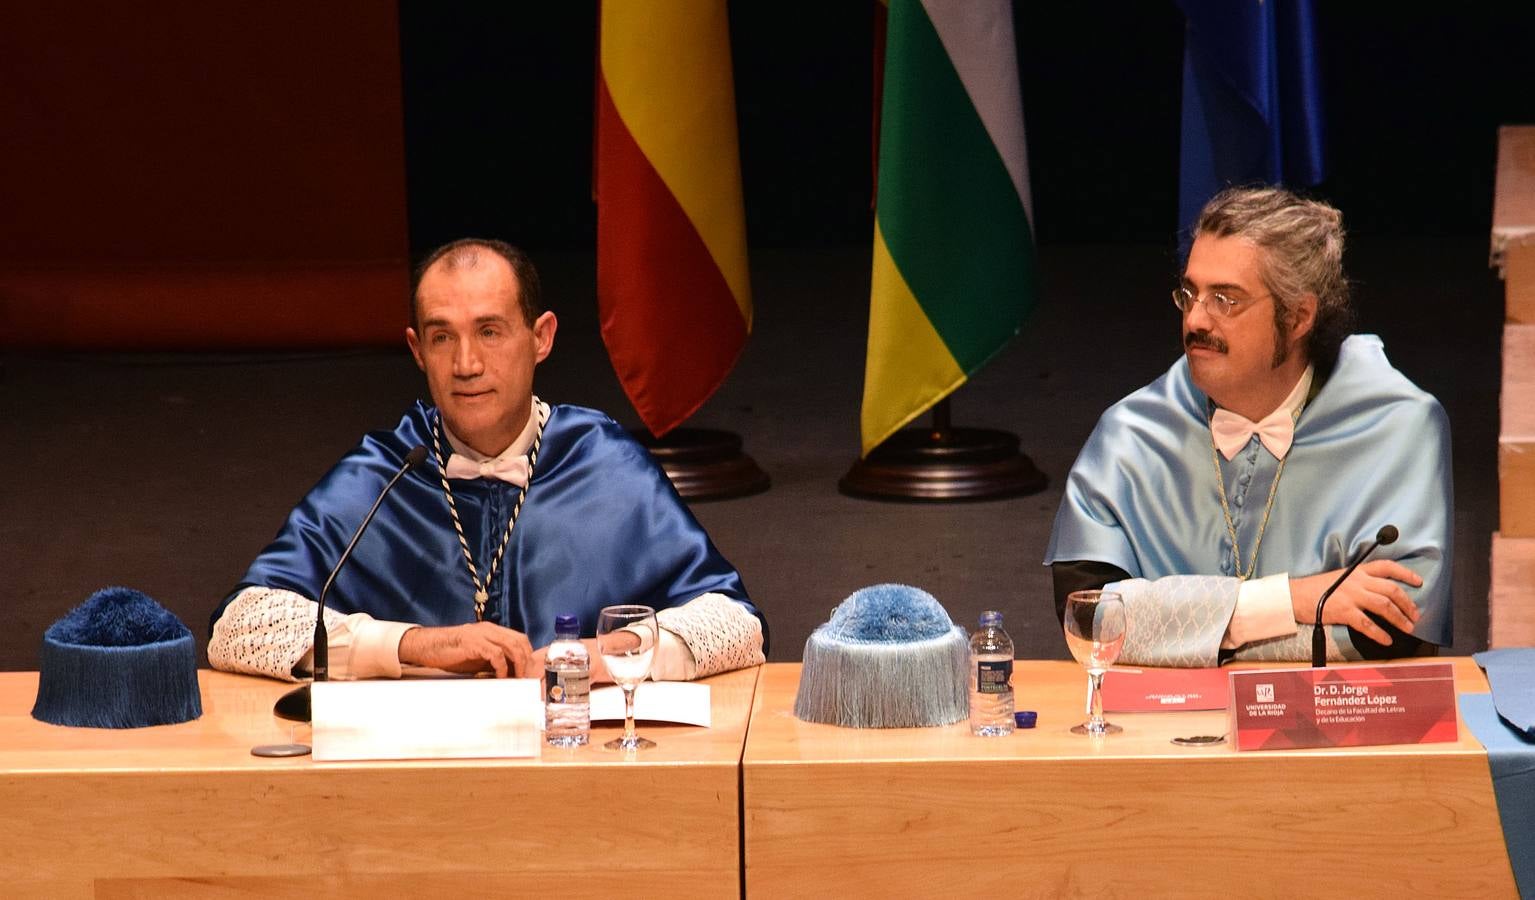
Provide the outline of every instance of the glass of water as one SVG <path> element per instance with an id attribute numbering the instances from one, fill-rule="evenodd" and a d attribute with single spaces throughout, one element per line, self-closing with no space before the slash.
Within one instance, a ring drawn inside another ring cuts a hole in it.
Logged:
<path id="1" fill-rule="evenodd" d="M 1087 721 L 1071 728 L 1072 733 L 1098 736 L 1121 732 L 1122 728 L 1104 721 L 1101 686 L 1103 676 L 1119 656 L 1127 630 L 1127 617 L 1123 600 L 1119 593 L 1097 590 L 1069 593 L 1065 609 L 1064 628 L 1067 644 L 1073 656 L 1089 673 L 1089 689 L 1087 703 Z"/>
<path id="2" fill-rule="evenodd" d="M 658 637 L 655 609 L 642 605 L 617 605 L 603 608 L 599 613 L 596 632 L 596 644 L 610 675 L 623 692 L 626 716 L 624 735 L 603 745 L 608 749 L 633 750 L 655 747 L 655 742 L 638 736 L 635 731 L 634 708 L 636 688 L 650 673 Z"/>

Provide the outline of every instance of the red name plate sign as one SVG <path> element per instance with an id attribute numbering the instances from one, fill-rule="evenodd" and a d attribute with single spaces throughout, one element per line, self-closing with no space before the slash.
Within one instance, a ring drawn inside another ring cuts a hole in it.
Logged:
<path id="1" fill-rule="evenodd" d="M 1107 712 L 1160 712 L 1184 710 L 1211 710 L 1227 708 L 1229 695 L 1228 670 L 1217 668 L 1176 669 L 1143 667 L 1139 668 L 1111 668 L 1104 677 L 1102 688 L 1104 707 Z"/>
<path id="2" fill-rule="evenodd" d="M 1397 664 L 1382 666 L 1230 671 L 1230 727 L 1238 750 L 1257 750 L 1446 742 L 1458 740 L 1453 663 Z"/>

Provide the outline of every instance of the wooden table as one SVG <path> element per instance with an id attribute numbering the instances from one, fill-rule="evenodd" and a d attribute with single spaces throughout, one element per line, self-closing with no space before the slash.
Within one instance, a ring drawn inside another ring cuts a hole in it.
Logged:
<path id="1" fill-rule="evenodd" d="M 289 686 L 261 679 L 208 671 L 200 672 L 205 715 L 190 724 L 127 730 L 62 728 L 31 719 L 37 673 L 0 673 L 0 894 L 6 897 L 409 896 L 740 896 L 739 763 L 757 671 L 749 669 L 712 678 L 713 728 L 645 724 L 641 731 L 659 743 L 631 760 L 597 746 L 622 730 L 604 725 L 593 729 L 593 746 L 571 750 L 544 748 L 542 759 L 319 764 L 306 757 L 279 761 L 250 756 L 252 745 L 289 741 L 289 725 L 271 716 L 272 703 Z"/>
<path id="2" fill-rule="evenodd" d="M 925 729 L 848 729 L 802 722 L 791 715 L 800 666 L 770 663 L 760 677 L 743 764 L 746 887 L 747 897 L 981 896 L 1210 897 L 1302 896 L 1515 897 L 1484 750 L 1463 725 L 1458 743 L 1305 751 L 1236 752 L 1228 745 L 1180 748 L 1171 737 L 1226 732 L 1223 711 L 1110 715 L 1125 731 L 1098 741 L 1066 731 L 1082 719 L 1086 676 L 1074 662 L 1023 661 L 1013 671 L 1019 708 L 1039 711 L 1039 726 L 1004 738 L 972 738 L 965 724 Z M 1458 659 L 1458 691 L 1486 692 L 1485 679 L 1469 659 Z"/>

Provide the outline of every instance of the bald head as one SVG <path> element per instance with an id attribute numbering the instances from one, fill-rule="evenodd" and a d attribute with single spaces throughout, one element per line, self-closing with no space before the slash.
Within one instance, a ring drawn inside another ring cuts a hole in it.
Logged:
<path id="1" fill-rule="evenodd" d="M 439 247 L 423 260 L 414 272 L 411 296 L 411 326 L 419 331 L 420 287 L 429 272 L 438 272 L 443 274 L 464 273 L 483 268 L 509 267 L 517 283 L 519 305 L 526 325 L 532 327 L 543 311 L 539 278 L 536 270 L 531 261 L 522 250 L 505 242 L 492 239 L 464 238 Z"/>

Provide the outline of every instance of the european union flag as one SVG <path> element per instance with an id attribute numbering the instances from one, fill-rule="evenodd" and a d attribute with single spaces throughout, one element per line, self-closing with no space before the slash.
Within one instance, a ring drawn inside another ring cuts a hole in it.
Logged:
<path id="1" fill-rule="evenodd" d="M 1325 176 L 1322 100 L 1312 0 L 1178 0 L 1187 20 L 1184 68 L 1179 204 L 1179 223 L 1186 236 L 1204 203 L 1220 190 L 1233 184 L 1272 183 L 1297 187 L 1315 185 Z"/>

